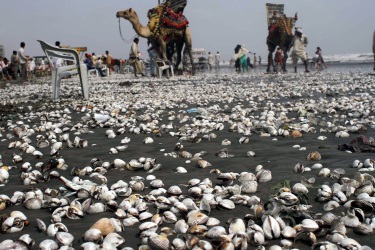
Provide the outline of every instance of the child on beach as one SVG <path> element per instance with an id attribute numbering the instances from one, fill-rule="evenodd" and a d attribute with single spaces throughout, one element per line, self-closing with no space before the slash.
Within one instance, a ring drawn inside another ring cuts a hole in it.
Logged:
<path id="1" fill-rule="evenodd" d="M 280 47 L 277 47 L 277 49 L 275 55 L 275 63 L 277 71 L 279 70 L 279 66 L 281 69 L 283 66 L 283 58 L 282 51 Z"/>

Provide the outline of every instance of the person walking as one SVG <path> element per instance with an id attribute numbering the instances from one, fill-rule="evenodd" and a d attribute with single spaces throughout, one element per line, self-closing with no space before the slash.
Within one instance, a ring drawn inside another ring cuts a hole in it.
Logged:
<path id="1" fill-rule="evenodd" d="M 294 37 L 292 43 L 293 49 L 291 55 L 292 61 L 293 59 L 293 64 L 295 71 L 296 74 L 297 72 L 297 65 L 298 59 L 301 59 L 304 64 L 306 73 L 310 72 L 308 69 L 308 63 L 307 56 L 305 50 L 306 45 L 307 47 L 308 42 L 308 38 L 303 34 L 303 30 L 300 28 L 296 28 Z"/>
<path id="2" fill-rule="evenodd" d="M 242 45 L 240 50 L 238 56 L 240 59 L 240 63 L 242 70 L 242 72 L 247 72 L 248 70 L 248 65 L 247 61 L 246 54 L 251 53 L 248 49 L 246 49 L 244 45 Z"/>
<path id="3" fill-rule="evenodd" d="M 13 80 L 17 80 L 17 78 L 19 70 L 19 59 L 17 51 L 13 51 L 11 58 L 11 61 L 9 67 L 10 73 Z"/>
<path id="4" fill-rule="evenodd" d="M 208 60 L 208 67 L 210 71 L 212 70 L 214 59 L 213 55 L 212 55 L 210 51 L 208 54 L 207 62 Z"/>
<path id="5" fill-rule="evenodd" d="M 220 54 L 218 50 L 217 53 L 215 55 L 215 70 L 219 70 L 220 68 Z"/>
<path id="6" fill-rule="evenodd" d="M 26 82 L 27 80 L 27 58 L 25 54 L 25 43 L 23 42 L 21 42 L 20 47 L 18 51 L 19 62 L 20 66 L 20 72 L 21 80 L 20 78 L 21 83 L 28 83 Z"/>
<path id="7" fill-rule="evenodd" d="M 254 55 L 253 58 L 253 67 L 256 68 L 257 66 L 257 58 L 256 53 L 252 54 Z"/>
<path id="8" fill-rule="evenodd" d="M 27 72 L 28 80 L 29 82 L 35 80 L 35 76 L 36 64 L 33 58 L 31 57 L 27 62 Z"/>
<path id="9" fill-rule="evenodd" d="M 327 68 L 327 66 L 323 58 L 322 51 L 320 47 L 317 47 L 317 49 L 315 53 L 316 60 L 315 65 L 316 70 L 320 70 L 324 68 Z"/>
<path id="10" fill-rule="evenodd" d="M 135 77 L 137 77 L 137 74 L 141 74 L 143 77 L 144 75 L 142 71 L 142 67 L 141 63 L 139 59 L 139 54 L 138 48 L 139 38 L 135 38 L 132 43 L 130 52 L 129 61 L 133 64 L 134 72 Z"/>
<path id="11" fill-rule="evenodd" d="M 111 55 L 110 56 L 108 49 L 106 52 L 105 50 L 106 59 L 105 63 L 107 66 L 109 70 L 110 73 L 112 71 L 113 59 Z"/>
<path id="12" fill-rule="evenodd" d="M 280 67 L 281 70 L 283 67 L 283 56 L 282 51 L 280 47 L 277 47 L 275 55 L 275 65 L 278 72 Z"/>

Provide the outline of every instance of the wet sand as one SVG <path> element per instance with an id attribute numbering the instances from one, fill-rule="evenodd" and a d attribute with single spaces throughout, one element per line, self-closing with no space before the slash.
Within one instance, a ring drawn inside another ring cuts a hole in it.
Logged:
<path id="1" fill-rule="evenodd" d="M 173 80 L 156 81 L 143 78 L 138 79 L 113 77 L 108 80 L 98 81 L 91 80 L 91 92 L 96 97 L 88 101 L 80 100 L 76 90 L 70 94 L 68 88 L 70 79 L 64 85 L 60 102 L 50 102 L 47 84 L 31 84 L 27 87 L 11 86 L 1 89 L 2 95 L 9 95 L 2 102 L 1 140 L 0 149 L 3 165 L 15 165 L 18 169 L 11 169 L 9 182 L 0 188 L 0 193 L 12 196 L 16 190 L 24 191 L 34 188 L 57 188 L 63 185 L 58 179 L 52 179 L 47 183 L 40 183 L 30 186 L 24 186 L 20 180 L 20 170 L 22 163 L 12 163 L 13 153 L 21 153 L 20 148 L 8 149 L 8 144 L 20 138 L 7 139 L 6 134 L 13 132 L 7 130 L 6 120 L 13 118 L 15 123 L 20 115 L 25 116 L 29 105 L 34 111 L 47 112 L 67 108 L 71 111 L 72 125 L 82 121 L 80 117 L 93 112 L 92 107 L 108 111 L 123 105 L 124 111 L 119 115 L 138 117 L 144 114 L 148 105 L 152 106 L 149 98 L 161 98 L 165 95 L 174 95 L 174 91 L 185 91 L 185 98 L 169 97 L 165 100 L 166 106 L 163 111 L 162 105 L 153 107 L 159 112 L 160 124 L 173 124 L 173 129 L 160 129 L 160 137 L 153 134 L 131 134 L 129 130 L 113 139 L 108 139 L 105 133 L 108 127 L 89 128 L 92 133 L 80 134 L 79 138 L 88 140 L 88 148 L 68 148 L 65 143 L 60 155 L 69 166 L 67 170 L 56 170 L 70 180 L 72 167 L 83 168 L 90 165 L 90 159 L 97 158 L 111 163 L 118 158 L 128 162 L 132 159 L 147 157 L 155 158 L 161 169 L 148 174 L 145 170 L 134 171 L 110 169 L 106 175 L 109 187 L 120 179 L 129 182 L 133 176 L 145 176 L 152 174 L 163 181 L 166 189 L 173 185 L 179 185 L 187 196 L 187 182 L 193 178 L 203 179 L 208 177 L 214 185 L 221 185 L 216 173 L 209 173 L 213 169 L 218 169 L 222 172 L 255 172 L 255 166 L 260 165 L 272 171 L 272 181 L 258 184 L 258 191 L 254 194 L 264 202 L 277 192 L 273 187 L 283 181 L 288 180 L 293 184 L 300 182 L 302 177 L 316 177 L 316 183 L 309 189 L 308 202 L 312 205 L 311 212 L 317 219 L 324 212 L 322 208 L 324 203 L 315 201 L 318 187 L 322 184 L 332 185 L 338 180 L 327 177 L 317 177 L 318 170 L 301 173 L 292 172 L 294 167 L 298 162 L 309 168 L 316 162 L 306 160 L 307 154 L 317 150 L 323 158 L 317 161 L 330 170 L 341 168 L 345 170 L 345 176 L 352 178 L 357 170 L 351 167 L 355 159 L 362 161 L 375 156 L 370 153 L 347 153 L 337 149 L 338 144 L 348 143 L 360 134 L 370 137 L 375 137 L 375 131 L 368 122 L 365 130 L 350 134 L 349 138 L 337 138 L 333 132 L 320 132 L 323 123 L 309 124 L 316 129 L 317 133 L 306 133 L 300 138 L 277 136 L 261 136 L 261 130 L 253 128 L 248 144 L 239 144 L 241 134 L 229 131 L 230 122 L 223 122 L 224 130 L 212 130 L 218 137 L 210 140 L 203 139 L 198 143 L 171 136 L 169 132 L 177 132 L 183 125 L 192 123 L 193 119 L 205 119 L 198 113 L 187 113 L 187 109 L 202 107 L 217 116 L 230 116 L 235 113 L 234 108 L 238 105 L 243 109 L 247 109 L 245 116 L 257 120 L 263 111 L 285 107 L 290 121 L 284 124 L 300 124 L 298 109 L 291 110 L 299 103 L 303 104 L 313 100 L 336 102 L 341 98 L 355 96 L 359 98 L 373 89 L 374 78 L 363 73 L 353 74 L 327 74 L 306 75 L 234 75 L 230 74 L 205 76 L 201 74 L 196 77 Z M 21 205 L 12 205 L 0 212 L 3 216 L 15 210 L 23 211 L 31 222 L 21 232 L 3 235 L 2 239 L 16 239 L 27 232 L 36 241 L 35 250 L 41 241 L 50 237 L 37 231 L 36 217 L 42 220 L 49 226 L 51 217 L 50 209 L 28 210 Z M 75 238 L 73 247 L 77 250 L 83 242 L 81 236 L 101 217 L 116 217 L 112 211 L 86 216 L 79 220 L 61 219 Z M 213 165 L 204 169 L 198 168 L 195 162 L 187 163 L 187 159 L 170 157 L 164 154 L 174 152 L 176 142 L 182 142 L 185 150 L 194 154 L 203 151 L 208 153 L 202 157 Z M 245 218 L 250 211 L 249 207 L 238 204 L 234 210 L 213 208 L 210 216 L 218 218 L 224 227 L 228 227 L 227 220 L 232 217 Z M 119 233 L 126 241 L 121 247 L 129 246 L 137 250 L 140 241 L 137 235 L 139 222 Z M 349 113 L 353 110 L 337 110 L 337 114 L 321 112 L 316 114 L 315 118 L 320 121 L 330 121 L 342 125 L 353 118 L 340 119 L 337 115 Z M 23 152 L 23 162 L 30 162 L 33 167 L 37 162 L 49 160 L 50 147 L 39 149 L 45 156 L 41 159 L 37 159 Z M 372 236 L 361 236 L 349 230 L 347 236 L 353 238 L 363 245 L 372 246 Z M 109 148 L 121 145 L 121 141 L 125 136 L 131 139 L 126 150 L 117 154 L 109 154 Z M 177 116 L 182 113 L 189 116 L 191 120 L 180 124 L 177 119 L 168 120 L 172 113 Z M 235 156 L 228 158 L 220 158 L 214 154 L 227 147 L 228 153 Z M 21 119 L 27 124 L 40 126 L 40 118 L 30 119 Z M 308 243 L 297 241 L 294 246 L 301 249 L 311 247 Z M 183 174 L 174 172 L 177 166 L 184 166 L 188 172 Z M 148 136 L 154 137 L 154 144 L 144 144 L 143 140 Z M 144 181 L 146 188 L 141 194 L 145 195 L 150 192 L 149 181 Z M 342 206 L 333 213 L 340 215 L 347 210 Z M 223 139 L 231 140 L 231 145 L 226 146 L 220 145 Z M 255 151 L 256 157 L 250 157 L 245 154 L 249 151 Z M 269 241 L 268 245 L 279 244 L 280 240 Z M 307 150 L 300 150 L 293 145 L 305 146 Z M 76 112 L 83 106 L 89 107 L 83 112 Z M 69 139 L 73 140 L 76 135 L 71 130 Z M 328 138 L 322 141 L 317 139 L 321 134 Z M 157 211 L 152 203 L 149 207 L 151 212 Z M 31 138 L 35 146 L 35 135 L 45 133 L 35 133 Z M 118 197 L 116 202 L 120 203 L 126 197 Z M 250 93 L 264 89 L 255 96 Z M 173 228 L 173 224 L 165 224 L 161 225 Z M 86 176 L 80 178 L 98 181 Z M 230 119 L 231 122 L 239 122 L 239 119 Z M 348 89 L 341 88 L 344 82 Z M 324 236 L 317 241 L 325 241 Z"/>

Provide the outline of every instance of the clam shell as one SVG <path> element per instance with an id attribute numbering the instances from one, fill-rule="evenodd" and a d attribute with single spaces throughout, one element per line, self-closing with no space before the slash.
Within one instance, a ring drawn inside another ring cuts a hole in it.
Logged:
<path id="1" fill-rule="evenodd" d="M 115 229 L 111 222 L 109 218 L 101 218 L 90 227 L 92 229 L 96 229 L 100 230 L 103 236 L 105 236 L 111 233 L 115 232 Z"/>
<path id="2" fill-rule="evenodd" d="M 168 250 L 170 246 L 170 244 L 169 240 L 166 236 L 162 235 L 154 235 L 150 237 L 149 237 L 147 242 L 149 246 L 153 249 L 162 250 Z"/>
<path id="3" fill-rule="evenodd" d="M 187 224 L 191 226 L 196 224 L 201 225 L 199 224 L 204 224 L 208 221 L 209 217 L 205 214 L 199 211 L 191 211 L 187 216 Z"/>
<path id="4" fill-rule="evenodd" d="M 24 206 L 28 209 L 34 210 L 41 209 L 42 205 L 42 201 L 38 198 L 31 198 L 27 199 L 24 203 Z"/>
<path id="5" fill-rule="evenodd" d="M 319 152 L 317 151 L 315 151 L 311 153 L 305 158 L 309 161 L 316 161 L 321 160 L 321 156 Z"/>

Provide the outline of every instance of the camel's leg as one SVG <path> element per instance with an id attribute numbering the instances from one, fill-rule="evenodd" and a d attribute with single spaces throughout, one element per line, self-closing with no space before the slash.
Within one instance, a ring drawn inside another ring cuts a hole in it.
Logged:
<path id="1" fill-rule="evenodd" d="M 268 59 L 267 73 L 270 73 L 270 68 L 272 65 L 273 71 L 274 72 L 276 72 L 277 71 L 275 66 L 274 64 L 273 55 L 273 51 L 271 50 L 269 50 Z"/>
<path id="2" fill-rule="evenodd" d="M 184 45 L 183 41 L 178 41 L 180 42 L 176 43 L 176 46 L 177 56 L 175 68 L 177 72 L 179 66 L 181 62 L 182 54 L 183 45 Z"/>
<path id="3" fill-rule="evenodd" d="M 288 58 L 288 54 L 287 51 L 284 51 L 283 60 L 283 65 L 282 66 L 283 72 L 287 72 L 286 67 L 286 62 Z"/>
<path id="4" fill-rule="evenodd" d="M 185 44 L 185 50 L 187 50 L 189 54 L 191 65 L 191 74 L 194 75 L 194 60 L 192 52 L 192 41 L 191 32 L 189 28 L 187 27 L 185 30 L 184 40 Z"/>
<path id="5" fill-rule="evenodd" d="M 161 58 L 164 60 L 168 60 L 167 57 L 167 52 L 166 54 L 167 47 L 166 43 L 161 36 L 158 40 L 160 45 L 160 50 Z"/>

